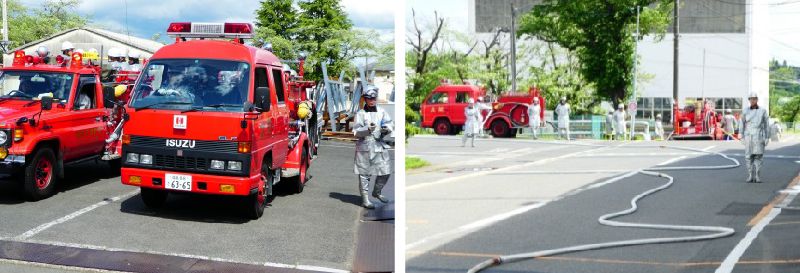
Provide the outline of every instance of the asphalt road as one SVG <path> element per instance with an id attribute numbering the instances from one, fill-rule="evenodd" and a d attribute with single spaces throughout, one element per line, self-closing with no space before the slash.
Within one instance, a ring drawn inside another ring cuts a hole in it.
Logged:
<path id="1" fill-rule="evenodd" d="M 67 177 L 55 196 L 36 202 L 25 201 L 12 182 L 0 180 L 0 242 L 21 242 L 96 250 L 156 254 L 162 257 L 189 257 L 208 260 L 332 272 L 347 271 L 352 267 L 358 238 L 357 233 L 364 211 L 360 206 L 356 179 L 352 168 L 353 143 L 329 141 L 323 141 L 319 153 L 309 170 L 311 178 L 302 194 L 287 194 L 278 187 L 276 197 L 259 220 L 248 220 L 233 212 L 238 206 L 237 200 L 215 196 L 187 195 L 171 195 L 164 208 L 157 210 L 148 209 L 141 200 L 137 188 L 122 185 L 103 163 L 89 163 L 68 168 L 66 172 Z M 18 271 L 21 267 L 31 272 L 62 272 L 76 269 L 43 267 L 33 264 L 0 261 L 0 271 Z M 385 190 L 393 199 L 394 175 Z"/>
<path id="2" fill-rule="evenodd" d="M 727 160 L 715 155 L 657 147 L 661 145 L 688 147 L 727 154 L 743 163 L 743 146 L 737 142 L 691 141 L 683 142 L 618 142 L 574 141 L 566 145 L 562 142 L 537 142 L 519 139 L 479 139 L 475 148 L 461 148 L 459 138 L 424 136 L 410 139 L 407 154 L 428 160 L 433 165 L 407 173 L 407 272 L 465 272 L 477 263 L 497 256 L 552 249 L 584 244 L 653 237 L 698 235 L 704 233 L 609 227 L 598 224 L 597 218 L 601 215 L 626 209 L 635 195 L 664 184 L 666 179 L 637 174 L 605 184 L 610 179 L 637 169 L 655 166 L 704 166 L 730 164 Z M 523 261 L 491 268 L 485 272 L 712 272 L 720 268 L 732 268 L 732 272 L 800 272 L 800 234 L 796 232 L 800 219 L 800 202 L 793 199 L 800 189 L 784 191 L 798 175 L 800 150 L 797 140 L 787 139 L 769 145 L 763 173 L 764 184 L 744 184 L 745 167 L 721 170 L 663 171 L 675 178 L 674 186 L 641 200 L 635 214 L 614 219 L 618 221 L 730 227 L 737 232 L 731 237 L 707 241 L 623 247 L 574 253 Z M 732 267 L 722 265 L 727 258 Z M 775 205 L 790 208 L 774 209 Z"/>

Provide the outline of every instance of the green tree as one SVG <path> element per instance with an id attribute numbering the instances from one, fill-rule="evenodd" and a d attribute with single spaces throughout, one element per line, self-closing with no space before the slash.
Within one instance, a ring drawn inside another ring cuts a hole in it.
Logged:
<path id="1" fill-rule="evenodd" d="M 622 101 L 629 96 L 632 79 L 633 59 L 635 40 L 649 34 L 657 34 L 658 38 L 662 38 L 670 21 L 671 0 L 619 0 L 615 1 L 595 0 L 574 1 L 570 0 L 544 0 L 540 5 L 536 5 L 530 12 L 522 17 L 517 35 L 529 35 L 543 41 L 557 44 L 575 54 L 580 64 L 579 70 L 583 78 L 594 85 L 596 89 L 596 96 L 616 102 Z M 635 37 L 636 6 L 641 6 L 640 21 L 640 37 Z"/>
<path id="2" fill-rule="evenodd" d="M 341 42 L 340 35 L 344 34 L 352 28 L 352 24 L 343 9 L 338 0 L 308 0 L 297 3 L 300 9 L 298 22 L 295 32 L 297 36 L 295 42 L 299 43 L 298 49 L 309 53 L 308 58 L 314 63 L 329 61 L 328 70 L 332 75 L 341 70 L 351 67 L 350 60 L 344 59 L 342 52 L 344 46 Z M 316 65 L 306 69 L 307 76 L 312 79 L 322 79 L 322 74 L 320 66 Z"/>
<path id="3" fill-rule="evenodd" d="M 298 23 L 298 13 L 292 5 L 293 0 L 266 0 L 260 2 L 261 5 L 256 12 L 256 31 L 254 45 L 260 47 L 268 43 L 272 44 L 273 52 L 282 59 L 295 59 L 297 56 L 297 45 L 292 41 L 296 38 L 295 29 Z"/>
<path id="4" fill-rule="evenodd" d="M 17 47 L 67 29 L 85 26 L 89 21 L 89 17 L 81 15 L 75 12 L 75 8 L 80 4 L 80 0 L 53 0 L 45 1 L 40 8 L 33 8 L 24 6 L 17 0 L 8 0 L 8 19 L 9 39 L 11 42 L 11 48 Z"/>

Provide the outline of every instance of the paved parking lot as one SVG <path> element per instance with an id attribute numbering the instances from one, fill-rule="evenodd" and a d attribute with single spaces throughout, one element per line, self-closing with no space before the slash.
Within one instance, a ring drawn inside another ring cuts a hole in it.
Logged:
<path id="1" fill-rule="evenodd" d="M 148 209 L 140 199 L 137 188 L 121 185 L 118 176 L 113 176 L 104 163 L 89 163 L 68 168 L 66 172 L 67 177 L 55 196 L 36 202 L 25 201 L 8 180 L 0 183 L 0 252 L 5 242 L 6 251 L 18 250 L 23 246 L 45 246 L 94 251 L 92 255 L 108 255 L 105 259 L 114 259 L 116 253 L 129 255 L 140 254 L 150 259 L 167 261 L 177 257 L 195 265 L 187 265 L 187 271 L 203 262 L 233 263 L 271 268 L 291 268 L 310 271 L 345 272 L 352 268 L 359 239 L 357 235 L 365 212 L 361 207 L 352 165 L 353 143 L 323 141 L 317 158 L 309 170 L 311 179 L 301 194 L 287 194 L 278 187 L 277 195 L 260 220 L 249 220 L 233 212 L 239 204 L 237 199 L 213 196 L 171 194 L 164 208 L 157 210 Z M 64 270 L 0 260 L 0 272 L 24 267 L 34 272 L 53 272 L 48 270 Z M 386 191 L 393 200 L 394 175 Z M 60 257 L 47 263 L 60 264 L 70 257 Z M 90 265 L 103 263 L 89 258 L 82 261 Z"/>

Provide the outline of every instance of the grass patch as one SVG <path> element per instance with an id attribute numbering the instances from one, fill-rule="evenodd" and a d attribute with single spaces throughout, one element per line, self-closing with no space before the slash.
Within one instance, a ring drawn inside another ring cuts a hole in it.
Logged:
<path id="1" fill-rule="evenodd" d="M 405 156 L 405 169 L 408 170 L 415 169 L 423 167 L 430 165 L 430 163 L 420 158 L 416 157 Z"/>

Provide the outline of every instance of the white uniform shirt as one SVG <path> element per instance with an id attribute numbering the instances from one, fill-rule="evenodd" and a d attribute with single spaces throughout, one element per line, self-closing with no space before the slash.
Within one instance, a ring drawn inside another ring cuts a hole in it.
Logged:
<path id="1" fill-rule="evenodd" d="M 558 128 L 568 128 L 569 126 L 569 121 L 570 107 L 568 103 L 562 104 L 559 103 L 555 110 L 555 111 L 558 116 Z"/>

